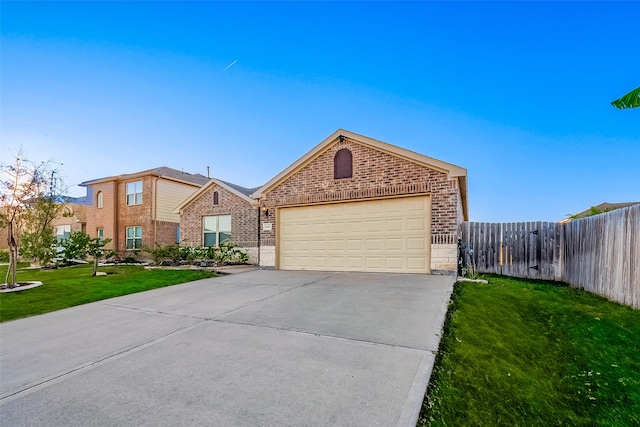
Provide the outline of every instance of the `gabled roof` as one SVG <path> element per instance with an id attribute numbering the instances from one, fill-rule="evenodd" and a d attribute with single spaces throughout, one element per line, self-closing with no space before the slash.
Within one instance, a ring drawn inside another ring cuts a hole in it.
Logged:
<path id="1" fill-rule="evenodd" d="M 226 184 L 227 186 L 237 190 L 239 192 L 247 196 L 249 196 L 259 188 L 261 187 L 258 187 L 248 188 L 235 184 L 226 181 L 215 179 L 219 181 L 220 185 Z"/>
<path id="2" fill-rule="evenodd" d="M 99 183 L 116 180 L 127 180 L 150 175 L 164 178 L 180 182 L 201 186 L 207 183 L 210 179 L 200 174 L 193 174 L 171 168 L 164 166 L 138 172 L 107 177 L 86 181 L 79 184 L 79 186 L 87 186 Z"/>
<path id="3" fill-rule="evenodd" d="M 618 209 L 640 204 L 640 202 L 624 202 L 616 203 L 604 202 L 598 205 L 590 207 L 590 208 L 576 214 L 570 216 L 558 222 L 563 223 L 569 222 L 572 220 L 583 218 L 595 215 L 602 213 L 609 212 Z"/>
<path id="4" fill-rule="evenodd" d="M 361 135 L 343 129 L 339 129 L 313 148 L 303 156 L 273 178 L 252 194 L 251 197 L 258 199 L 305 166 L 331 146 L 342 136 L 361 144 L 392 155 L 442 172 L 447 174 L 449 178 L 458 178 L 463 208 L 463 217 L 468 220 L 467 181 L 467 169 L 390 144 Z"/>
<path id="5" fill-rule="evenodd" d="M 211 178 L 208 182 L 181 203 L 174 211 L 174 213 L 179 213 L 194 201 L 200 197 L 203 193 L 209 190 L 212 186 L 216 185 L 223 188 L 244 200 L 248 203 L 257 206 L 257 201 L 251 198 L 250 194 L 256 190 L 256 188 L 247 188 L 220 180 L 216 178 Z"/>

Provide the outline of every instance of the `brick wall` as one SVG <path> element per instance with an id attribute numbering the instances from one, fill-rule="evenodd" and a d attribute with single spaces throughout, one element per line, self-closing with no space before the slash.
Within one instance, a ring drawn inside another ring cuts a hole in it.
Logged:
<path id="1" fill-rule="evenodd" d="M 116 220 L 116 216 L 118 200 L 118 188 L 115 181 L 110 181 L 99 183 L 91 186 L 93 197 L 91 205 L 87 207 L 86 226 L 86 231 L 89 236 L 93 237 L 97 237 L 97 229 L 104 229 L 104 237 L 113 240 L 104 247 L 111 250 L 115 249 L 120 240 L 124 238 L 119 236 L 116 229 L 117 224 Z M 102 208 L 97 208 L 97 197 L 101 191 L 104 204 Z"/>
<path id="2" fill-rule="evenodd" d="M 165 221 L 154 221 L 152 225 L 155 227 L 155 244 L 163 246 L 177 243 L 177 229 L 180 223 Z"/>
<path id="3" fill-rule="evenodd" d="M 120 254 L 126 251 L 126 227 L 142 227 L 142 247 L 155 247 L 155 240 L 153 219 L 153 178 L 149 175 L 148 177 L 140 178 L 117 182 L 117 202 L 119 207 L 117 223 L 118 243 L 116 249 Z M 142 181 L 142 203 L 138 205 L 132 205 L 128 206 L 126 203 L 126 184 L 137 181 Z"/>
<path id="4" fill-rule="evenodd" d="M 314 202 L 362 199 L 384 196 L 425 193 L 431 194 L 432 211 L 431 216 L 432 220 L 431 227 L 432 241 L 451 240 L 456 235 L 458 220 L 461 211 L 459 190 L 457 180 L 449 180 L 446 174 L 411 161 L 377 150 L 345 138 L 345 142 L 337 142 L 265 195 L 262 202 L 269 210 L 269 218 L 263 217 L 263 222 L 274 222 L 273 231 L 261 231 L 262 243 L 275 242 L 275 221 L 276 207 L 281 206 L 303 204 Z M 353 177 L 334 180 L 333 171 L 335 153 L 342 148 L 348 148 L 353 154 Z"/>
<path id="5" fill-rule="evenodd" d="M 203 246 L 202 223 L 202 217 L 213 215 L 231 215 L 232 219 L 231 227 L 232 243 L 247 248 L 257 248 L 258 209 L 242 198 L 220 186 L 214 184 L 182 211 L 180 223 L 181 235 L 181 244 L 187 246 Z M 218 205 L 213 205 L 213 194 L 218 191 Z"/>

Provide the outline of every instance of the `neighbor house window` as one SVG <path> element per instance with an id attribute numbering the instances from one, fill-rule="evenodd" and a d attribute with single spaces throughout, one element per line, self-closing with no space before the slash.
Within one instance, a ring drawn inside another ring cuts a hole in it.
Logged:
<path id="1" fill-rule="evenodd" d="M 142 248 L 142 227 L 126 227 L 126 250 L 137 250 Z"/>
<path id="2" fill-rule="evenodd" d="M 103 193 L 104 192 L 100 191 L 97 193 L 96 200 L 97 208 L 103 208 Z"/>
<path id="3" fill-rule="evenodd" d="M 341 149 L 335 154 L 334 161 L 334 179 L 351 178 L 352 176 L 352 153 L 347 149 Z"/>
<path id="4" fill-rule="evenodd" d="M 142 203 L 142 181 L 135 181 L 137 182 L 126 183 L 126 205 L 138 205 Z"/>
<path id="5" fill-rule="evenodd" d="M 213 194 L 213 203 L 214 205 L 218 205 L 219 203 L 219 195 L 217 191 L 216 190 Z"/>
<path id="6" fill-rule="evenodd" d="M 59 225 L 58 227 L 57 225 L 56 236 L 58 242 L 67 239 L 70 237 L 71 228 L 71 225 Z"/>
<path id="7" fill-rule="evenodd" d="M 101 229 L 97 229 L 97 236 L 100 240 L 104 240 L 104 229 L 100 228 Z"/>
<path id="8" fill-rule="evenodd" d="M 222 215 L 220 216 L 207 216 L 203 217 L 203 238 L 204 246 L 209 247 L 217 246 L 223 242 L 231 240 L 231 215 Z"/>

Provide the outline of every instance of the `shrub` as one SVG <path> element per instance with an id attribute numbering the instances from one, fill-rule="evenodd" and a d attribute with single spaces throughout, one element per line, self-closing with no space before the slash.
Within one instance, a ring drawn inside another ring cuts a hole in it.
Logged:
<path id="1" fill-rule="evenodd" d="M 0 262 L 4 263 L 8 263 L 10 259 L 10 255 L 8 251 L 0 251 Z"/>
<path id="2" fill-rule="evenodd" d="M 146 249 L 152 256 L 157 255 L 163 255 L 172 254 L 171 260 L 174 262 L 185 261 L 190 263 L 211 262 L 218 266 L 230 264 L 246 264 L 249 259 L 248 255 L 245 250 L 228 242 L 225 242 L 215 247 L 192 247 L 188 246 L 168 245 L 171 247 L 162 247 L 160 251 Z M 158 260 L 154 259 L 157 264 L 162 261 L 159 256 Z"/>
<path id="3" fill-rule="evenodd" d="M 155 249 L 149 248 L 144 248 L 145 252 L 151 255 L 153 262 L 158 265 L 164 262 L 169 261 L 173 263 L 179 263 L 183 259 L 180 247 L 178 244 L 172 244 L 170 245 L 158 245 Z"/>
<path id="4" fill-rule="evenodd" d="M 56 254 L 56 238 L 50 229 L 44 229 L 44 230 L 32 232 L 26 232 L 21 235 L 20 255 L 25 258 L 33 261 L 39 265 L 43 265 L 49 262 Z"/>

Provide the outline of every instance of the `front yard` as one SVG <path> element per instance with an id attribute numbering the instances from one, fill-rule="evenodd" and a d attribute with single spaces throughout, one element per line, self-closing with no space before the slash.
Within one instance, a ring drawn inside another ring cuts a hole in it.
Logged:
<path id="1" fill-rule="evenodd" d="M 35 315 L 114 297 L 211 277 L 215 277 L 213 273 L 201 270 L 146 270 L 143 266 L 123 265 L 100 267 L 100 272 L 107 272 L 106 276 L 92 277 L 92 265 L 82 265 L 51 270 L 39 270 L 23 269 L 18 271 L 17 281 L 42 281 L 43 285 L 36 288 L 16 292 L 0 293 L 0 321 L 6 321 Z M 0 276 L 4 282 L 7 266 L 0 266 Z"/>
<path id="2" fill-rule="evenodd" d="M 583 291 L 551 283 L 490 276 L 488 285 L 457 282 L 433 373 L 418 425 L 423 426 L 550 426 L 640 426 L 640 311 L 608 301 Z"/>

